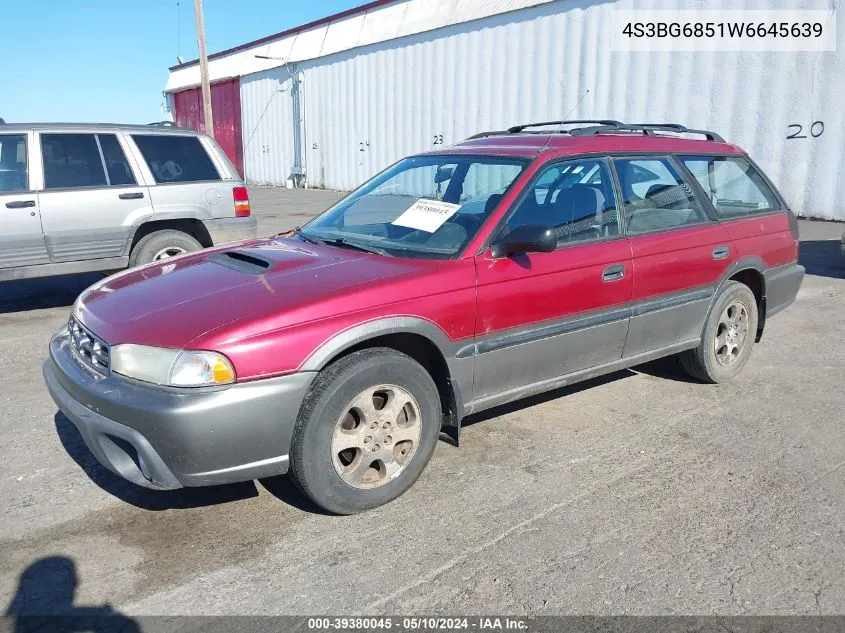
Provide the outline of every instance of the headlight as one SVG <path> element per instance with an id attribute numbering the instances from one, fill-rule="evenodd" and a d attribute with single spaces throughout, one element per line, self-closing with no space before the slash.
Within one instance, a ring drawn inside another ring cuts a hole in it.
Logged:
<path id="1" fill-rule="evenodd" d="M 142 381 L 162 385 L 182 387 L 193 387 L 230 384 L 235 381 L 235 373 L 230 361 L 221 354 L 209 351 L 186 351 L 131 344 L 123 344 L 111 347 L 111 369 L 116 373 Z"/>

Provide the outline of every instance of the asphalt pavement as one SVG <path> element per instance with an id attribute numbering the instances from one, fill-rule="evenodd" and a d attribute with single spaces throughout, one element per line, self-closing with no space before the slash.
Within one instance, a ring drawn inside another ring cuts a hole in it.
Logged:
<path id="1" fill-rule="evenodd" d="M 770 321 L 744 372 L 732 383 L 715 386 L 691 382 L 669 361 L 656 362 L 515 403 L 469 418 L 459 449 L 441 442 L 420 481 L 396 503 L 353 517 L 326 516 L 313 507 L 283 478 L 220 487 L 162 492 L 137 488 L 97 465 L 71 423 L 57 411 L 42 382 L 41 367 L 50 334 L 63 323 L 77 294 L 100 276 L 82 275 L 0 284 L 0 500 L 0 602 L 15 613 L 107 605 L 124 614 L 408 614 L 431 613 L 594 614 L 825 614 L 845 612 L 845 267 L 838 240 L 845 225 L 802 221 L 801 260 L 809 272 L 795 304 Z M 251 195 L 261 232 L 269 235 L 303 222 L 340 197 L 336 192 L 257 189 Z"/>

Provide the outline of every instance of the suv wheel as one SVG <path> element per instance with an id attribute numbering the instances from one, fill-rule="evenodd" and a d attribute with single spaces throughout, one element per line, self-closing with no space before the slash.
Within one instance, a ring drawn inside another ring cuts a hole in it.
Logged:
<path id="1" fill-rule="evenodd" d="M 758 314 L 755 296 L 747 286 L 737 281 L 729 281 L 718 295 L 707 318 L 701 342 L 697 348 L 684 352 L 680 356 L 681 365 L 688 374 L 705 382 L 717 383 L 732 379 L 741 371 L 750 356 L 757 332 Z"/>
<path id="2" fill-rule="evenodd" d="M 130 255 L 130 267 L 138 266 L 199 250 L 203 248 L 201 244 L 190 235 L 181 231 L 170 229 L 153 232 L 143 237 L 134 247 Z"/>
<path id="3" fill-rule="evenodd" d="M 406 355 L 389 348 L 374 348 L 355 352 L 335 362 L 318 375 L 303 403 L 293 437 L 290 474 L 299 488 L 320 507 L 335 514 L 353 514 L 385 504 L 403 494 L 417 479 L 430 459 L 438 439 L 442 414 L 438 391 L 430 374 L 418 363 Z"/>

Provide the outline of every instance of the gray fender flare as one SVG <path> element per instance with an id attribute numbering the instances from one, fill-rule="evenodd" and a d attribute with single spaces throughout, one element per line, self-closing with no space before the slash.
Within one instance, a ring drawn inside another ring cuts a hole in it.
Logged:
<path id="1" fill-rule="evenodd" d="M 766 285 L 765 272 L 767 268 L 765 263 L 761 258 L 754 256 L 748 256 L 740 259 L 736 261 L 723 272 L 716 284 L 709 308 L 707 313 L 709 317 L 712 308 L 720 292 L 727 281 L 739 271 L 751 269 L 756 270 L 763 278 L 761 305 L 762 309 L 758 315 L 758 326 L 756 338 L 757 343 L 760 340 L 765 323 L 766 317 Z"/>
<path id="2" fill-rule="evenodd" d="M 339 332 L 325 341 L 304 361 L 299 370 L 317 372 L 324 368 L 331 359 L 349 348 L 377 337 L 392 334 L 414 334 L 424 337 L 436 346 L 445 360 L 449 373 L 449 379 L 455 402 L 456 416 L 444 416 L 453 419 L 444 419 L 444 431 L 457 445 L 461 419 L 464 415 L 467 398 L 472 396 L 473 366 L 474 359 L 470 357 L 458 358 L 458 350 L 467 346 L 467 341 L 454 342 L 450 340 L 439 326 L 428 320 L 420 317 L 407 315 L 397 315 L 378 319 L 358 324 Z"/>

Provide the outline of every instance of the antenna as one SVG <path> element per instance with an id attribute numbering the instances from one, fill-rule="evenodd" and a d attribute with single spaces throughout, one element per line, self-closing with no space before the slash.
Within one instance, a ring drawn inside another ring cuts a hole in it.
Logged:
<path id="1" fill-rule="evenodd" d="M 589 89 L 586 89 L 584 93 L 578 100 L 574 106 L 569 110 L 563 118 L 564 121 L 566 121 L 571 113 L 577 108 L 590 91 Z M 562 130 L 562 124 L 557 131 L 559 134 Z"/>
<path id="2" fill-rule="evenodd" d="M 180 4 L 179 0 L 177 0 L 176 4 L 177 14 L 177 58 L 180 64 L 184 62 L 181 56 L 181 31 L 180 8 Z"/>
<path id="3" fill-rule="evenodd" d="M 580 104 L 586 96 L 591 91 L 587 88 L 584 93 L 578 100 L 574 106 L 567 112 L 558 128 L 555 132 L 551 132 L 543 147 L 543 151 L 547 150 L 550 143 L 555 133 L 560 133 L 566 120 L 567 120 L 569 116 Z"/>

